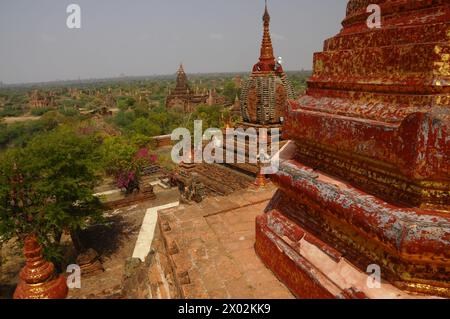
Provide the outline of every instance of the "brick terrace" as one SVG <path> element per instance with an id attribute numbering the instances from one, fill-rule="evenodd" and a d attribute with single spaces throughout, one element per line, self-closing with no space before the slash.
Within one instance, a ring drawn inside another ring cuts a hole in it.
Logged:
<path id="1" fill-rule="evenodd" d="M 170 266 L 175 276 L 175 281 L 180 297 L 188 299 L 209 298 L 224 298 L 251 299 L 272 298 L 277 299 L 294 298 L 289 291 L 263 264 L 257 256 L 254 249 L 255 237 L 255 218 L 262 213 L 275 191 L 274 187 L 270 186 L 260 191 L 252 187 L 245 191 L 225 197 L 208 198 L 201 204 L 190 206 L 181 206 L 177 208 L 160 212 L 160 224 Z M 159 285 L 153 279 L 152 286 Z M 160 282 L 166 280 L 160 277 Z"/>

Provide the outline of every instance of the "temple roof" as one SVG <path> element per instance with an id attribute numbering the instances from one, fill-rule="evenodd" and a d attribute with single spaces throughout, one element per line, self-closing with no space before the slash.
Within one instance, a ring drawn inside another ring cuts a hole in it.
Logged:
<path id="1" fill-rule="evenodd" d="M 175 91 L 187 91 L 190 89 L 188 83 L 187 76 L 184 70 L 183 64 L 181 63 L 179 68 L 177 72 L 176 86 Z"/>

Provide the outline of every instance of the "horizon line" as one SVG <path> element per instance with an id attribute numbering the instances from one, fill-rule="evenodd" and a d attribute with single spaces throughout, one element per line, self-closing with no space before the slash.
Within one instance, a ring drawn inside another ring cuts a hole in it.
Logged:
<path id="1" fill-rule="evenodd" d="M 162 77 L 176 77 L 176 73 L 167 74 L 139 75 L 127 75 L 110 77 L 88 78 L 71 79 L 59 80 L 60 79 L 44 81 L 25 82 L 7 83 L 0 81 L 0 89 L 5 88 L 17 87 L 22 86 L 44 85 L 57 84 L 64 84 L 64 82 L 80 83 L 94 81 L 106 81 L 110 80 L 131 79 L 145 78 Z M 222 74 L 241 74 L 245 73 L 252 74 L 248 71 L 218 71 L 216 72 L 188 72 L 185 74 L 193 76 L 199 75 Z M 304 69 L 298 70 L 286 70 L 285 73 L 292 72 L 312 72 L 312 70 Z"/>

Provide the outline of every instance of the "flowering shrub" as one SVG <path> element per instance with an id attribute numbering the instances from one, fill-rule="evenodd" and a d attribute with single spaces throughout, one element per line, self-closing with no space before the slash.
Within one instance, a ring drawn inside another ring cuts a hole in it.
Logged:
<path id="1" fill-rule="evenodd" d="M 131 193 L 135 188 L 139 188 L 136 184 L 136 175 L 134 172 L 130 172 L 126 173 L 127 172 L 123 173 L 119 173 L 117 177 L 116 176 L 117 187 L 123 189 L 124 187 L 127 191 L 127 193 Z"/>
<path id="2" fill-rule="evenodd" d="M 117 172 L 116 177 L 117 187 L 126 189 L 126 194 L 131 194 L 135 190 L 139 188 L 140 177 L 144 168 L 149 165 L 153 164 L 157 162 L 157 155 L 151 154 L 147 148 L 142 148 L 137 152 L 128 164 L 128 165 Z"/>

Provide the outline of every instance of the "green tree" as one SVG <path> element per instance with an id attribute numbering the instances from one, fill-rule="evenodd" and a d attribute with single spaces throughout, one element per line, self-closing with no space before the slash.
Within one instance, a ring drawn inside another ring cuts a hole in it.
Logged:
<path id="1" fill-rule="evenodd" d="M 21 122 L 5 125 L 0 126 L 0 147 L 8 145 L 13 147 L 16 146 L 25 146 L 28 142 L 28 141 L 39 133 L 51 131 L 64 121 L 64 117 L 57 112 L 51 111 L 42 116 L 40 120 L 34 121 Z"/>
<path id="2" fill-rule="evenodd" d="M 194 125 L 194 120 L 203 120 L 203 129 L 210 128 L 223 128 L 224 124 L 222 113 L 224 108 L 220 106 L 211 106 L 201 105 L 197 107 L 195 112 L 190 116 L 188 124 L 188 128 L 193 129 Z"/>
<path id="3" fill-rule="evenodd" d="M 135 116 L 134 112 L 130 111 L 119 111 L 114 118 L 114 123 L 120 128 L 125 129 L 129 129 L 134 121 L 135 121 Z"/>
<path id="4" fill-rule="evenodd" d="M 142 103 L 135 105 L 134 111 L 137 118 L 142 117 L 146 117 L 146 119 L 149 115 L 150 114 L 148 105 Z"/>
<path id="5" fill-rule="evenodd" d="M 131 107 L 135 105 L 136 101 L 134 98 L 130 97 L 119 97 L 117 101 L 117 104 L 118 108 L 124 111 L 128 110 Z"/>
<path id="6" fill-rule="evenodd" d="M 59 243 L 61 235 L 64 230 L 69 230 L 76 249 L 84 249 L 78 237 L 80 230 L 88 226 L 90 222 L 98 222 L 102 220 L 100 200 L 94 196 L 94 189 L 99 179 L 98 173 L 100 166 L 99 141 L 92 136 L 82 135 L 69 128 L 63 127 L 51 132 L 42 134 L 32 139 L 25 148 L 9 149 L 2 157 L 0 161 L 0 237 L 5 241 L 16 235 L 21 237 L 32 232 L 38 235 L 39 239 L 45 244 L 47 257 L 55 261 L 60 257 L 60 248 Z M 19 187 L 27 197 L 21 204 L 12 195 L 16 191 L 13 187 Z M 11 182 L 16 178 L 19 173 L 23 178 L 23 183 L 18 186 Z"/>
<path id="7" fill-rule="evenodd" d="M 52 108 L 36 108 L 31 111 L 31 114 L 34 116 L 41 116 L 48 112 L 52 110 Z"/>
<path id="8" fill-rule="evenodd" d="M 239 93 L 237 88 L 236 87 L 234 82 L 230 80 L 226 82 L 224 86 L 223 94 L 227 99 L 227 100 L 231 102 L 235 100 L 236 95 Z"/>
<path id="9" fill-rule="evenodd" d="M 152 137 L 157 136 L 161 134 L 161 129 L 157 123 L 158 122 L 152 122 L 149 120 L 145 118 L 139 118 L 132 124 L 132 128 L 134 132 L 140 134 Z"/>
<path id="10" fill-rule="evenodd" d="M 142 170 L 147 165 L 155 161 L 154 157 L 149 152 L 148 147 L 140 147 L 131 143 L 126 139 L 122 137 L 112 137 L 105 140 L 101 148 L 101 152 L 103 160 L 103 166 L 105 169 L 105 173 L 115 177 L 118 188 L 125 188 L 128 193 L 132 193 L 137 187 L 138 189 Z"/>
<path id="11" fill-rule="evenodd" d="M 132 135 L 129 140 L 130 140 L 131 144 L 138 148 L 142 148 L 149 147 L 153 149 L 156 147 L 155 143 L 152 137 L 147 136 L 142 134 L 136 133 Z"/>
<path id="12" fill-rule="evenodd" d="M 18 105 L 20 106 L 14 105 L 6 105 L 0 112 L 0 117 L 17 117 L 22 115 L 26 112 L 26 108 L 24 106 Z"/>
<path id="13" fill-rule="evenodd" d="M 1 123 L 0 121 L 0 146 L 5 144 L 8 143 L 9 137 L 8 139 L 8 134 L 7 125 L 5 123 Z"/>
<path id="14" fill-rule="evenodd" d="M 104 169 L 106 174 L 109 175 L 115 176 L 127 167 L 138 150 L 138 147 L 130 143 L 123 137 L 109 137 L 104 140 L 100 150 L 102 162 L 102 166 Z"/>
<path id="15" fill-rule="evenodd" d="M 90 110 L 93 110 L 98 109 L 103 106 L 104 103 L 102 99 L 95 97 L 97 98 L 92 99 L 90 102 L 85 104 L 84 107 Z"/>

